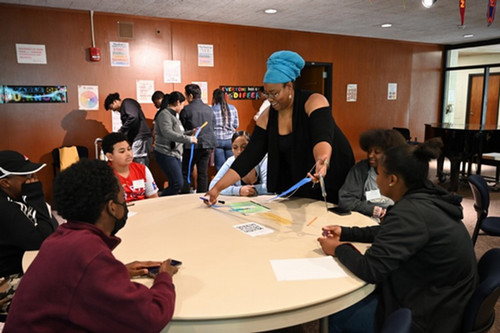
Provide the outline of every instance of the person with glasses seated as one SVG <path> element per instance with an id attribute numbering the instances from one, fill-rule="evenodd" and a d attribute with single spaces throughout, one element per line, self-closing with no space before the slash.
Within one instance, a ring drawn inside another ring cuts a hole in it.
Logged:
<path id="1" fill-rule="evenodd" d="M 338 203 L 338 191 L 343 184 L 347 174 L 354 163 L 354 156 L 349 142 L 335 122 L 328 100 L 321 94 L 294 88 L 294 82 L 299 75 L 305 63 L 300 55 L 291 51 L 279 51 L 272 54 L 267 61 L 267 71 L 264 77 L 264 93 L 272 105 L 258 117 L 250 142 L 228 171 L 208 193 L 207 204 L 215 204 L 218 196 L 222 190 L 242 178 L 268 154 L 267 190 L 272 193 L 282 193 L 307 176 L 315 183 L 320 182 L 320 177 L 324 178 L 327 200 L 334 203 Z M 321 187 L 306 185 L 298 188 L 296 195 L 315 199 L 323 199 Z"/>
<path id="2" fill-rule="evenodd" d="M 392 206 L 394 203 L 391 199 L 381 194 L 376 182 L 377 172 L 376 172 L 380 157 L 389 147 L 408 144 L 405 139 L 398 131 L 390 129 L 372 129 L 362 133 L 359 140 L 360 146 L 367 154 L 367 158 L 362 160 L 354 165 L 348 174 L 344 184 L 339 191 L 339 205 L 343 210 L 356 211 L 379 220 L 384 217 L 387 207 Z"/>
<path id="3" fill-rule="evenodd" d="M 18 285 L 23 275 L 22 260 L 25 251 L 38 250 L 45 239 L 57 229 L 58 223 L 52 214 L 50 207 L 45 200 L 42 185 L 35 174 L 47 165 L 31 162 L 27 157 L 16 151 L 5 150 L 0 152 L 0 280 L 0 322 L 4 322 L 7 316 L 9 307 Z"/>

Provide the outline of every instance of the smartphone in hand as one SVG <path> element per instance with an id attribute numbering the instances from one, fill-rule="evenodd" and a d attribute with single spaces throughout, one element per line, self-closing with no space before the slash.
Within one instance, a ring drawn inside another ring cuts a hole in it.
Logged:
<path id="1" fill-rule="evenodd" d="M 148 276 L 154 278 L 159 272 L 159 266 L 155 266 L 153 267 L 149 267 L 147 268 L 148 272 Z M 169 263 L 173 266 L 178 266 L 182 264 L 182 262 L 174 259 L 171 259 L 171 263 Z"/>

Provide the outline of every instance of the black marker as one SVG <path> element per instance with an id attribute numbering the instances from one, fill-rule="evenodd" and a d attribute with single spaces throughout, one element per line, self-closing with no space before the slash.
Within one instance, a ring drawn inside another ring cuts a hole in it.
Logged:
<path id="1" fill-rule="evenodd" d="M 208 201 L 208 199 L 203 197 L 199 197 L 200 199 L 204 201 Z M 225 204 L 225 201 L 220 200 L 216 201 L 221 204 Z"/>

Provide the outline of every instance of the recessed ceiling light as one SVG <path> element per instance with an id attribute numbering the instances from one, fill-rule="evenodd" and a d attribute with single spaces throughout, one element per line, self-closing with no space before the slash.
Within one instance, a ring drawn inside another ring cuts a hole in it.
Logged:
<path id="1" fill-rule="evenodd" d="M 277 13 L 277 10 L 273 8 L 268 8 L 270 9 L 265 9 L 264 12 L 268 14 L 273 14 Z"/>
<path id="2" fill-rule="evenodd" d="M 429 8 L 432 7 L 437 0 L 421 0 L 422 4 L 425 8 Z"/>
<path id="3" fill-rule="evenodd" d="M 465 38 L 469 38 L 474 37 L 474 34 L 466 34 L 462 36 Z"/>
<path id="4" fill-rule="evenodd" d="M 381 27 L 384 28 L 388 28 L 392 27 L 392 24 L 390 23 L 384 23 L 386 24 L 382 24 Z"/>

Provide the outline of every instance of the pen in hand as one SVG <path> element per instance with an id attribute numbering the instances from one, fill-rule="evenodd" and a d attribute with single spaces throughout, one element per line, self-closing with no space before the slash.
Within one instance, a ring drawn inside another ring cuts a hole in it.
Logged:
<path id="1" fill-rule="evenodd" d="M 208 202 L 208 199 L 204 197 L 199 197 L 200 199 L 206 202 L 207 200 Z M 225 204 L 225 201 L 220 200 L 216 201 L 221 204 Z"/>

